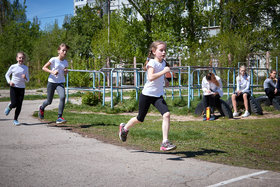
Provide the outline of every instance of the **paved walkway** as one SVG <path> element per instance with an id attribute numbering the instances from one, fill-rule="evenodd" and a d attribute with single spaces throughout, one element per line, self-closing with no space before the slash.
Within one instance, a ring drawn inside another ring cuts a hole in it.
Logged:
<path id="1" fill-rule="evenodd" d="M 3 110 L 7 106 L 8 102 L 0 102 L 0 186 L 32 186 L 36 187 L 41 186 L 128 186 L 207 186 L 211 185 L 216 186 L 224 185 L 229 186 L 280 186 L 280 173 L 236 167 L 206 162 L 190 158 L 184 158 L 171 154 L 163 154 L 159 152 L 144 152 L 137 150 L 129 150 L 125 148 L 104 143 L 91 138 L 86 138 L 74 133 L 64 130 L 58 128 L 50 127 L 31 116 L 42 101 L 29 101 L 25 100 L 23 104 L 23 109 L 19 119 L 24 124 L 20 126 L 14 126 L 12 123 L 14 109 L 8 117 L 3 114 Z M 58 102 L 54 100 L 53 104 L 46 109 L 56 108 Z"/>

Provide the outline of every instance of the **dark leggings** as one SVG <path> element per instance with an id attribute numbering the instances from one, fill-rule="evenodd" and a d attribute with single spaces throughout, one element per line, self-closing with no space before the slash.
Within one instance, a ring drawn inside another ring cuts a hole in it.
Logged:
<path id="1" fill-rule="evenodd" d="M 47 87 L 47 100 L 44 101 L 41 107 L 44 110 L 46 106 L 50 105 L 52 102 L 54 95 L 55 90 L 56 90 L 59 96 L 60 100 L 58 110 L 58 114 L 60 118 L 62 116 L 65 104 L 65 92 L 64 83 L 54 83 L 48 82 Z"/>
<path id="2" fill-rule="evenodd" d="M 16 108 L 14 116 L 14 120 L 18 120 L 18 117 L 21 111 L 23 99 L 24 99 L 25 89 L 25 88 L 10 87 L 10 94 L 11 104 L 9 106 L 10 109 L 15 108 Z"/>
<path id="3" fill-rule="evenodd" d="M 220 108 L 221 103 L 220 102 L 220 98 L 219 94 L 213 95 L 214 94 L 210 95 L 203 96 L 204 112 L 205 115 L 206 113 L 206 107 L 210 107 L 211 111 L 211 114 L 215 113 L 214 112 L 215 107 Z"/>
<path id="4" fill-rule="evenodd" d="M 274 92 L 275 88 L 267 88 L 266 87 L 265 92 L 269 99 L 271 105 L 272 103 L 272 101 L 275 96 L 280 96 L 280 91 L 278 88 L 276 95 Z"/>
<path id="5" fill-rule="evenodd" d="M 161 114 L 162 115 L 167 112 L 169 112 L 168 107 L 165 101 L 162 96 L 158 97 L 146 96 L 141 93 L 139 99 L 139 110 L 137 118 L 138 121 L 143 122 L 151 104 L 153 104 L 158 110 Z"/>

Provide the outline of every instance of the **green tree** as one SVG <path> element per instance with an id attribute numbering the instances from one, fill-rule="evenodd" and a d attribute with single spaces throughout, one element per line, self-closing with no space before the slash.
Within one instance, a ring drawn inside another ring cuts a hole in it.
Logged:
<path id="1" fill-rule="evenodd" d="M 2 78 L 10 65 L 16 63 L 16 53 L 19 51 L 23 51 L 27 54 L 29 58 L 27 60 L 27 65 L 32 66 L 32 63 L 29 62 L 32 57 L 33 44 L 34 40 L 38 39 L 39 35 L 39 26 L 36 22 L 30 23 L 32 22 L 26 20 L 25 10 L 26 8 L 25 4 L 20 4 L 19 1 L 15 1 L 11 4 L 8 3 L 9 11 L 4 11 L 6 15 L 2 18 L 5 20 L 2 25 L 2 31 L 0 34 L 0 75 Z M 1 82 L 1 86 L 6 86 L 6 81 Z"/>
<path id="2" fill-rule="evenodd" d="M 68 42 L 72 49 L 72 51 L 74 51 L 76 56 L 80 56 L 82 58 L 87 58 L 92 57 L 91 52 L 92 54 L 91 43 L 92 39 L 96 34 L 97 32 L 103 28 L 103 21 L 100 17 L 99 14 L 100 8 L 96 7 L 95 8 L 91 8 L 87 5 L 82 8 L 77 9 L 76 12 L 76 16 L 72 17 L 70 21 L 64 23 L 63 27 L 66 29 L 67 39 L 68 37 Z"/>

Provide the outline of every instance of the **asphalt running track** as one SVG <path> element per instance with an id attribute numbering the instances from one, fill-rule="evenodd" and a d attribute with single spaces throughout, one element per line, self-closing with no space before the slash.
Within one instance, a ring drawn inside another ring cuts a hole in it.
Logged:
<path id="1" fill-rule="evenodd" d="M 191 158 L 183 158 L 173 154 L 163 154 L 159 152 L 144 152 L 140 150 L 133 150 L 122 147 L 104 143 L 91 138 L 86 138 L 74 133 L 64 130 L 58 128 L 50 127 L 31 116 L 33 112 L 37 110 L 42 101 L 30 101 L 24 100 L 23 107 L 19 122 L 25 123 L 20 126 L 16 126 L 12 125 L 14 110 L 6 117 L 3 112 L 9 102 L 0 102 L 0 186 L 32 186 L 36 187 L 41 186 L 137 186 L 190 186 L 194 187 L 199 186 L 252 186 L 256 187 L 265 186 L 280 186 L 280 173 L 269 171 L 230 166 L 202 161 Z M 46 109 L 50 109 L 58 107 L 58 100 L 54 100 L 52 104 Z"/>

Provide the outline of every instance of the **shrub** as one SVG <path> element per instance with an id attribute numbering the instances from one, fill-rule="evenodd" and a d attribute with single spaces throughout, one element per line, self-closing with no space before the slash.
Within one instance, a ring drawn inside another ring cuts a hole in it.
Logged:
<path id="1" fill-rule="evenodd" d="M 82 97 L 82 104 L 88 105 L 90 106 L 94 106 L 98 105 L 99 101 L 98 96 L 96 92 L 92 93 L 93 92 L 86 92 Z"/>

